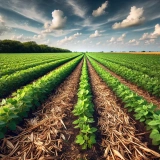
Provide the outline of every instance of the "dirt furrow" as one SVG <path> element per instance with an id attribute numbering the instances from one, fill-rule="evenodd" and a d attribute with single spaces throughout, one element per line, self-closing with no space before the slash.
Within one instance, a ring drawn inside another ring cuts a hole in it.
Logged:
<path id="1" fill-rule="evenodd" d="M 157 106 L 157 109 L 160 109 L 160 99 L 159 99 L 154 96 L 152 96 L 146 91 L 137 86 L 138 85 L 133 84 L 130 82 L 126 80 L 112 71 L 108 69 L 108 68 L 103 65 L 99 63 L 104 69 L 115 77 L 123 84 L 127 86 L 133 91 L 137 93 L 137 94 L 145 99 L 150 103 L 152 103 Z"/>
<path id="2" fill-rule="evenodd" d="M 0 141 L 1 144 L 0 149 L 0 159 L 5 160 L 15 160 L 28 159 L 43 160 L 52 159 L 56 160 L 57 159 L 61 159 L 60 156 L 62 154 L 64 143 L 69 141 L 75 133 L 71 132 L 70 131 L 66 122 L 66 119 L 70 118 L 70 113 L 73 107 L 77 100 L 77 93 L 80 75 L 81 74 L 82 62 L 81 62 L 68 78 L 60 85 L 50 97 L 45 104 L 43 104 L 41 109 L 35 113 L 34 112 L 35 117 L 31 119 L 26 120 L 26 124 L 25 127 L 17 127 L 22 132 L 16 136 L 10 136 Z"/>
<path id="3" fill-rule="evenodd" d="M 89 68 L 89 72 L 91 80 L 92 89 L 94 97 L 94 101 L 93 101 L 96 107 L 96 109 L 99 115 L 98 118 L 98 125 L 101 132 L 102 140 L 101 146 L 103 147 L 104 151 L 104 157 L 108 160 L 121 160 L 119 159 L 128 160 L 158 160 L 160 156 L 159 154 L 152 150 L 151 150 L 146 146 L 147 142 L 143 142 L 140 140 L 141 136 L 136 137 L 136 132 L 135 123 L 121 108 L 121 104 L 119 104 L 118 100 L 111 90 L 107 87 L 106 83 L 101 79 L 90 64 L 89 62 L 88 64 Z"/>

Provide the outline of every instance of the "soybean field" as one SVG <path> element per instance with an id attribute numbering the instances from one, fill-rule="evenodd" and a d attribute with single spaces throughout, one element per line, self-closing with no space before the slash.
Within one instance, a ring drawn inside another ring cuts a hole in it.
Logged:
<path id="1" fill-rule="evenodd" d="M 126 160 L 160 160 L 160 55 L 147 55 L 122 53 L 38 53 L 36 54 L 0 54 L 0 159 L 5 160 L 26 160 L 30 159 L 34 160 Z"/>

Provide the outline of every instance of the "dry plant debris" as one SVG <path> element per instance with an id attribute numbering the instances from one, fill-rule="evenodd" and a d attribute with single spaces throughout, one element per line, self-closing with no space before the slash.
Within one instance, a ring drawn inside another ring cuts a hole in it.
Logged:
<path id="1" fill-rule="evenodd" d="M 1 160 L 30 160 L 28 159 L 37 160 L 45 160 L 58 159 L 58 154 L 62 149 L 62 141 L 70 137 L 65 137 L 61 132 L 62 127 L 67 130 L 65 123 L 63 120 L 66 116 L 65 111 L 71 109 L 74 105 L 80 76 L 82 64 L 82 61 L 69 77 L 58 87 L 53 95 L 48 99 L 46 103 L 42 105 L 42 109 L 35 113 L 34 112 L 35 118 L 30 119 L 26 120 L 26 124 L 25 128 L 18 127 L 19 130 L 22 130 L 22 132 L 16 136 L 9 136 L 1 140 L 0 153 Z"/>
<path id="2" fill-rule="evenodd" d="M 150 149 L 142 142 L 137 138 L 136 137 L 135 132 L 136 134 L 136 129 L 134 125 L 135 122 L 131 119 L 129 117 L 120 107 L 116 101 L 117 101 L 117 99 L 112 92 L 102 80 L 95 71 L 92 66 L 88 63 L 90 76 L 91 78 L 92 89 L 94 96 L 94 101 L 98 114 L 99 114 L 98 125 L 101 131 L 102 139 L 102 144 L 101 144 L 104 148 L 104 157 L 108 160 L 157 160 L 160 158 L 160 154 Z"/>
<path id="3" fill-rule="evenodd" d="M 99 63 L 99 65 L 105 69 L 105 70 L 111 74 L 116 78 L 123 84 L 129 87 L 132 91 L 136 92 L 139 96 L 141 96 L 145 99 L 150 103 L 152 103 L 157 106 L 157 109 L 160 109 L 160 99 L 159 99 L 156 97 L 151 95 L 146 91 L 142 89 L 136 85 L 131 83 L 131 82 L 126 80 L 122 77 L 118 75 L 112 71 L 110 70 L 106 67 Z"/>

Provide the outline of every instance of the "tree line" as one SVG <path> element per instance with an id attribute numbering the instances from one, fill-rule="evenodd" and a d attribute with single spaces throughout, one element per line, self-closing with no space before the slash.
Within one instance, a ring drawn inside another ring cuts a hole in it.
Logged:
<path id="1" fill-rule="evenodd" d="M 69 50 L 60 48 L 52 47 L 51 47 L 47 45 L 43 45 L 45 44 L 38 45 L 36 42 L 32 41 L 21 43 L 20 41 L 10 40 L 0 40 L 0 53 L 53 53 L 64 52 L 62 53 L 67 52 L 72 52 Z"/>

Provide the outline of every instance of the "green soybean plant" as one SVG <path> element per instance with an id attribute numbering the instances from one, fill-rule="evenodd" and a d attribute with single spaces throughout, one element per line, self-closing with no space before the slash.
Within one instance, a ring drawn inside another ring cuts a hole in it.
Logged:
<path id="1" fill-rule="evenodd" d="M 142 97 L 141 97 L 131 90 L 126 86 L 119 81 L 118 79 L 113 76 L 103 68 L 94 60 L 91 58 L 89 58 L 90 61 L 92 65 L 96 71 L 99 75 L 115 93 L 125 104 L 125 106 L 124 107 L 128 109 L 129 112 L 133 111 L 135 113 L 134 115 L 135 119 L 140 121 L 141 122 L 145 123 L 147 129 L 151 131 L 150 138 L 152 139 L 152 143 L 155 145 L 160 145 L 160 112 L 159 110 L 155 110 L 156 108 L 156 106 L 151 103 L 149 103 Z"/>
<path id="2" fill-rule="evenodd" d="M 80 130 L 79 135 L 76 136 L 76 143 L 82 146 L 82 150 L 83 149 L 91 148 L 93 144 L 97 143 L 96 142 L 95 136 L 95 132 L 98 130 L 94 127 L 92 127 L 92 123 L 94 123 L 93 114 L 94 110 L 93 107 L 94 107 L 92 102 L 91 89 L 89 82 L 88 70 L 87 69 L 86 59 L 84 59 L 83 68 L 82 66 L 82 71 L 80 79 L 78 94 L 78 100 L 76 105 L 75 106 L 73 111 L 72 111 L 75 116 L 77 116 L 77 120 L 76 120 L 72 123 L 76 125 L 75 128 L 79 128 Z"/>
<path id="3" fill-rule="evenodd" d="M 16 129 L 16 125 L 21 121 L 23 117 L 27 117 L 30 110 L 33 110 L 41 104 L 54 89 L 56 87 L 62 82 L 64 81 L 67 76 L 71 73 L 78 64 L 82 58 L 84 56 L 80 56 L 66 63 L 65 64 L 49 73 L 50 74 L 45 75 L 36 81 L 31 84 L 28 85 L 23 88 L 18 90 L 14 93 L 13 93 L 11 98 L 5 99 L 4 98 L 0 104 L 0 138 L 3 138 L 7 130 L 14 130 Z"/>

